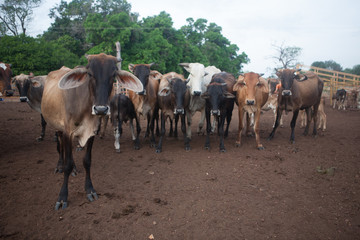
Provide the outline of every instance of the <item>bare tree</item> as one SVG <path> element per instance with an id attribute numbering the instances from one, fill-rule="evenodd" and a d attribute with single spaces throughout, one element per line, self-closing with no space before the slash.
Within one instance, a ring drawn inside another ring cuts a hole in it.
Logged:
<path id="1" fill-rule="evenodd" d="M 302 49 L 299 47 L 294 47 L 296 46 L 291 47 L 289 46 L 285 46 L 283 42 L 280 46 L 273 44 L 272 45 L 273 47 L 276 51 L 276 55 L 271 56 L 271 58 L 276 60 L 276 64 L 281 64 L 281 67 L 284 68 L 290 68 L 295 67 L 296 63 L 297 65 L 298 57 L 300 56 Z"/>
<path id="2" fill-rule="evenodd" d="M 0 19 L 2 23 L 2 26 L 5 26 L 6 32 L 10 31 L 14 36 L 21 34 L 26 34 L 26 27 L 28 23 L 32 20 L 33 9 L 40 6 L 42 0 L 5 0 L 0 6 Z"/>

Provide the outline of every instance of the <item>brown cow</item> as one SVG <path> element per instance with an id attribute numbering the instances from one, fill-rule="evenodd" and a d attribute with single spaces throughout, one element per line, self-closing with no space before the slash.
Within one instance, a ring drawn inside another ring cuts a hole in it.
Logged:
<path id="1" fill-rule="evenodd" d="M 165 123 L 167 118 L 169 118 L 171 122 L 175 119 L 175 135 L 177 135 L 177 126 L 178 118 L 181 117 L 181 129 L 184 136 L 184 140 L 185 150 L 190 150 L 190 138 L 186 135 L 185 111 L 188 107 L 190 100 L 190 93 L 189 88 L 185 85 L 189 82 L 185 80 L 183 75 L 174 72 L 170 72 L 162 76 L 160 83 L 158 97 L 159 102 L 159 106 L 161 110 L 161 133 L 159 143 L 156 149 L 156 153 L 160 153 L 162 150 L 162 144 L 165 133 Z"/>
<path id="2" fill-rule="evenodd" d="M 319 121 L 318 125 L 318 129 L 322 129 L 322 131 L 325 131 L 326 129 L 326 115 L 324 110 L 325 106 L 325 97 L 322 97 L 319 105 L 318 112 Z M 306 125 L 307 119 L 305 110 L 300 110 L 301 121 L 300 128 L 304 128 Z"/>
<path id="3" fill-rule="evenodd" d="M 68 180 L 74 165 L 73 155 L 72 151 L 74 138 L 76 137 L 81 147 L 87 146 L 83 164 L 86 171 L 85 184 L 85 188 L 88 200 L 92 201 L 98 197 L 93 187 L 90 176 L 91 160 L 91 152 L 94 139 L 99 127 L 99 117 L 110 113 L 109 103 L 114 81 L 119 81 L 121 87 L 130 89 L 137 92 L 144 91 L 141 82 L 132 74 L 117 68 L 117 58 L 102 53 L 100 54 L 87 56 L 88 64 L 86 67 L 79 67 L 72 70 L 67 68 L 63 68 L 49 73 L 45 84 L 41 106 L 41 111 L 48 124 L 58 130 L 59 136 L 61 140 L 61 152 L 64 157 L 63 169 L 64 173 L 64 179 L 55 208 L 57 210 L 62 206 L 63 210 L 68 204 Z"/>
<path id="4" fill-rule="evenodd" d="M 301 70 L 285 69 L 276 73 L 281 80 L 281 87 L 279 91 L 277 113 L 276 121 L 272 131 L 268 139 L 271 140 L 274 136 L 277 128 L 283 111 L 293 111 L 293 116 L 290 124 L 291 128 L 290 142 L 295 143 L 294 131 L 299 110 L 306 109 L 307 119 L 307 124 L 304 131 L 304 135 L 308 134 L 309 127 L 311 122 L 310 113 L 311 108 L 313 107 L 314 122 L 313 135 L 317 136 L 317 114 L 324 84 L 322 80 L 313 72 L 307 72 L 304 74 L 298 74 L 296 73 Z"/>
<path id="5" fill-rule="evenodd" d="M 260 142 L 260 137 L 259 133 L 260 129 L 259 125 L 260 121 L 261 109 L 267 101 L 269 94 L 269 90 L 268 85 L 265 79 L 261 78 L 262 75 L 253 72 L 249 72 L 239 76 L 238 79 L 233 88 L 233 90 L 237 92 L 236 101 L 238 108 L 239 123 L 238 136 L 236 143 L 236 146 L 241 146 L 241 136 L 243 128 L 243 117 L 246 112 L 247 125 L 246 129 L 247 135 L 251 135 L 250 128 L 250 114 L 255 113 L 255 118 L 254 129 L 255 133 L 257 148 L 260 150 L 264 149 L 263 145 Z"/>
<path id="6" fill-rule="evenodd" d="M 12 75 L 11 64 L 7 64 L 2 62 L 0 62 L 0 97 L 2 97 L 4 95 L 8 96 L 12 96 L 13 95 L 13 91 L 11 87 L 11 79 Z"/>
<path id="7" fill-rule="evenodd" d="M 139 120 L 141 115 L 147 119 L 147 127 L 145 137 L 148 137 L 150 133 L 150 146 L 155 148 L 156 142 L 155 144 L 154 126 L 155 122 L 158 118 L 158 113 L 159 109 L 158 102 L 158 98 L 159 82 L 162 76 L 162 74 L 157 71 L 149 69 L 154 63 L 149 64 L 129 64 L 129 69 L 141 82 L 143 86 L 144 90 L 141 92 L 137 93 L 133 91 L 129 91 L 129 97 L 134 105 Z M 156 129 L 159 133 L 158 125 Z"/>

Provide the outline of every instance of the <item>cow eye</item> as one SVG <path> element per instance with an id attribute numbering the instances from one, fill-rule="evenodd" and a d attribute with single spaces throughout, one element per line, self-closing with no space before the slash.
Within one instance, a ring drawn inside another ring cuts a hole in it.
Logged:
<path id="1" fill-rule="evenodd" d="M 262 85 L 262 83 L 258 82 L 256 86 L 261 87 Z"/>

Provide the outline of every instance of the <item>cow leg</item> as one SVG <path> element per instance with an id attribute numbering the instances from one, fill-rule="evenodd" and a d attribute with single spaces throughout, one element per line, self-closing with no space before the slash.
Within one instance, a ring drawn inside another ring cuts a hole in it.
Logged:
<path id="1" fill-rule="evenodd" d="M 179 114 L 175 114 L 175 124 L 174 133 L 174 137 L 177 138 L 178 136 L 177 130 L 177 126 L 179 121 Z"/>
<path id="2" fill-rule="evenodd" d="M 317 135 L 317 129 L 318 113 L 319 103 L 315 104 L 313 108 L 313 122 L 314 120 L 313 134 L 312 134 L 315 138 Z M 310 126 L 310 123 L 309 124 Z"/>
<path id="3" fill-rule="evenodd" d="M 206 110 L 206 134 L 207 132 L 206 137 L 206 139 L 204 148 L 207 150 L 211 149 L 210 148 L 210 139 L 209 135 L 210 137 L 211 127 L 210 110 Z"/>
<path id="4" fill-rule="evenodd" d="M 268 138 L 268 140 L 270 140 L 274 137 L 276 130 L 279 125 L 280 120 L 282 116 L 282 112 L 279 108 L 278 106 L 277 109 L 277 110 L 275 123 L 273 129 Z"/>
<path id="5" fill-rule="evenodd" d="M 154 127 L 156 115 L 153 115 L 156 113 L 152 113 L 150 117 L 148 117 L 148 123 L 150 118 L 150 130 L 151 134 L 150 139 L 150 147 L 155 147 L 156 145 L 154 131 Z M 158 120 L 158 117 L 157 118 Z"/>
<path id="6" fill-rule="evenodd" d="M 68 180 L 71 173 L 73 169 L 73 161 L 72 148 L 72 144 L 71 137 L 66 134 L 62 134 L 62 145 L 64 149 L 64 163 L 63 167 L 64 177 L 63 185 L 62 186 L 59 194 L 58 199 L 55 205 L 55 210 L 58 210 L 62 205 L 62 209 L 65 209 L 68 205 L 68 200 L 67 202 L 68 194 Z"/>
<path id="7" fill-rule="evenodd" d="M 226 123 L 227 121 L 226 129 L 224 133 L 224 138 L 227 138 L 228 137 L 228 133 L 230 125 L 230 124 L 232 117 L 232 111 L 229 111 L 226 115 Z"/>
<path id="8" fill-rule="evenodd" d="M 156 106 L 153 114 L 154 121 L 156 121 L 156 136 L 160 136 L 159 122 L 159 108 L 160 107 Z"/>
<path id="9" fill-rule="evenodd" d="M 253 115 L 247 112 L 246 113 L 246 136 L 250 137 L 254 136 L 253 135 L 251 131 L 251 122 L 254 121 L 252 116 Z"/>
<path id="10" fill-rule="evenodd" d="M 254 121 L 254 129 L 256 141 L 258 151 L 259 150 L 263 150 L 264 148 L 262 144 L 260 142 L 260 126 L 259 128 L 260 122 L 260 117 L 261 111 L 259 108 L 258 111 L 255 112 Z"/>
<path id="11" fill-rule="evenodd" d="M 186 127 L 185 114 L 182 114 L 181 117 L 181 128 L 184 138 L 184 140 L 185 150 L 188 151 L 191 149 L 190 146 L 190 140 L 187 136 L 186 131 Z"/>
<path id="12" fill-rule="evenodd" d="M 100 134 L 99 135 L 101 139 L 103 139 L 105 135 L 105 132 L 107 127 L 109 116 L 107 115 L 103 117 L 101 117 L 100 132 Z"/>
<path id="13" fill-rule="evenodd" d="M 98 196 L 96 192 L 93 187 L 90 175 L 91 163 L 91 153 L 94 140 L 94 136 L 93 136 L 89 138 L 87 142 L 87 146 L 86 153 L 83 160 L 83 165 L 86 171 L 85 184 L 85 189 L 87 197 L 87 199 L 91 202 L 98 199 Z"/>
<path id="14" fill-rule="evenodd" d="M 140 148 L 140 142 L 139 137 L 141 130 L 140 124 L 137 118 L 135 117 L 136 124 L 136 128 L 137 132 L 135 139 L 133 137 L 134 143 L 134 148 L 135 150 L 139 150 Z M 132 120 L 130 121 L 131 125 L 133 124 Z M 133 130 L 132 131 L 133 133 Z"/>
<path id="15" fill-rule="evenodd" d="M 211 127 L 211 134 L 214 134 L 218 128 L 217 125 L 218 124 L 217 119 L 216 117 L 213 117 L 213 119 Z"/>
<path id="16" fill-rule="evenodd" d="M 40 114 L 41 118 L 41 124 L 42 128 L 40 137 L 37 138 L 37 141 L 42 141 L 44 139 L 46 127 L 47 123 L 46 123 L 45 119 L 44 119 L 42 114 Z"/>
<path id="17" fill-rule="evenodd" d="M 226 152 L 226 150 L 224 146 L 224 130 L 225 118 L 224 114 L 220 116 L 219 127 L 220 144 L 219 145 L 220 152 Z"/>
<path id="18" fill-rule="evenodd" d="M 162 144 L 163 138 L 165 134 L 165 124 L 166 116 L 165 118 L 164 113 L 161 113 L 161 133 L 159 143 L 157 147 L 156 148 L 156 153 L 161 153 L 162 151 Z M 170 122 L 172 122 L 171 120 L 170 118 Z"/>
<path id="19" fill-rule="evenodd" d="M 308 133 L 309 127 L 312 119 L 311 112 L 311 106 L 310 108 L 306 108 L 305 110 L 306 118 L 306 123 L 303 135 L 306 136 Z"/>
<path id="20" fill-rule="evenodd" d="M 116 152 L 120 153 L 120 144 L 119 139 L 120 137 L 119 128 L 118 126 L 114 128 L 114 139 L 115 137 L 114 145 Z"/>
<path id="21" fill-rule="evenodd" d="M 55 173 L 62 173 L 63 171 L 64 153 L 63 144 L 62 139 L 63 133 L 59 131 L 58 131 L 55 133 L 56 135 L 57 151 L 59 155 L 59 159 L 57 165 L 55 169 Z"/>
<path id="22" fill-rule="evenodd" d="M 293 116 L 290 124 L 291 128 L 291 130 L 290 143 L 294 144 L 295 142 L 294 132 L 297 118 L 298 117 L 299 109 L 298 109 L 293 112 Z"/>
<path id="23" fill-rule="evenodd" d="M 238 135 L 236 143 L 235 141 L 236 147 L 240 147 L 241 145 L 241 139 L 243 127 L 243 121 L 244 113 L 241 106 L 240 108 L 239 106 L 238 113 Z"/>
<path id="24" fill-rule="evenodd" d="M 192 135 L 191 137 L 192 133 L 191 129 L 192 119 L 192 114 L 190 110 L 188 110 L 186 111 L 187 125 L 187 138 L 191 139 Z M 199 135 L 199 132 L 198 133 Z"/>
<path id="25" fill-rule="evenodd" d="M 169 119 L 170 124 L 169 135 L 167 136 L 172 137 L 173 137 L 174 134 L 173 121 L 172 119 Z"/>
<path id="26" fill-rule="evenodd" d="M 200 120 L 198 126 L 197 133 L 198 135 L 203 134 L 204 134 L 203 128 L 205 119 L 205 111 L 204 107 L 201 111 L 201 115 Z"/>
<path id="27" fill-rule="evenodd" d="M 319 123 L 320 121 L 319 126 L 320 129 L 321 127 L 322 131 L 325 131 L 326 129 L 326 114 L 322 111 L 320 112 L 320 116 Z"/>

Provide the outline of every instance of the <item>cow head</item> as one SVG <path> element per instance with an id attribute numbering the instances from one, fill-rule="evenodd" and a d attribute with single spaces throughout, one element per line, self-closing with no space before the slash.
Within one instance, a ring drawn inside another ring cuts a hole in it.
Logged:
<path id="1" fill-rule="evenodd" d="M 171 101 L 173 106 L 175 106 L 174 110 L 174 114 L 185 114 L 184 106 L 185 104 L 185 97 L 188 90 L 188 87 L 186 86 L 189 81 L 190 80 L 185 80 L 178 77 L 170 77 L 166 79 L 169 83 L 168 87 L 166 87 L 162 88 L 159 92 L 159 96 L 171 96 Z"/>
<path id="2" fill-rule="evenodd" d="M 13 92 L 14 93 L 11 86 L 11 79 L 13 72 L 12 74 L 11 66 L 13 65 L 0 62 L 0 97 L 4 91 L 6 96 L 13 96 Z"/>
<path id="3" fill-rule="evenodd" d="M 199 96 L 204 92 L 206 88 L 204 84 L 204 78 L 207 74 L 207 73 L 203 64 L 197 63 L 182 63 L 178 64 L 183 67 L 184 67 L 185 70 L 189 72 L 189 78 L 188 76 L 190 91 L 191 95 L 195 96 Z"/>
<path id="4" fill-rule="evenodd" d="M 31 72 L 29 75 L 21 74 L 16 76 L 12 78 L 12 82 L 18 89 L 20 97 L 20 101 L 23 102 L 27 102 L 28 100 L 27 94 L 31 86 L 38 87 L 42 86 L 41 85 L 41 83 L 39 81 L 35 80 L 33 82 L 33 78 L 34 76 Z"/>
<path id="5" fill-rule="evenodd" d="M 281 70 L 277 70 L 276 74 L 279 78 L 281 82 L 281 92 L 282 96 L 287 97 L 292 95 L 291 89 L 292 89 L 293 84 L 294 80 L 299 81 L 303 81 L 307 80 L 307 77 L 308 76 L 299 74 L 297 73 L 301 71 L 301 69 L 293 70 L 295 69 L 285 69 Z"/>
<path id="6" fill-rule="evenodd" d="M 133 65 L 135 64 L 129 64 L 128 68 L 141 82 L 143 86 L 144 90 L 140 92 L 137 93 L 140 95 L 146 95 L 146 89 L 148 84 L 149 78 L 150 73 L 151 75 L 151 71 L 150 68 L 156 63 L 152 63 L 150 64 L 139 64 Z"/>
<path id="7" fill-rule="evenodd" d="M 268 80 L 268 84 L 269 88 L 271 94 L 274 94 L 276 91 L 276 87 L 280 82 L 280 80 L 278 79 L 273 78 L 269 78 Z"/>
<path id="8" fill-rule="evenodd" d="M 233 91 L 236 91 L 240 96 L 239 98 L 245 101 L 244 105 L 250 106 L 254 106 L 256 103 L 256 94 L 257 90 L 265 87 L 264 82 L 260 81 L 260 77 L 264 74 L 258 74 L 253 72 L 249 72 L 239 76 L 237 81 L 233 87 Z"/>
<path id="9" fill-rule="evenodd" d="M 88 65 L 84 67 L 75 68 L 63 76 L 60 80 L 58 86 L 62 89 L 69 89 L 76 88 L 86 83 L 89 85 L 89 93 L 92 97 L 93 101 L 92 110 L 92 115 L 105 115 L 110 114 L 109 100 L 114 82 L 119 81 L 120 87 L 129 89 L 138 92 L 143 91 L 143 86 L 137 77 L 130 73 L 117 68 L 117 60 L 115 57 L 101 53 L 101 54 L 87 56 L 88 61 Z"/>
<path id="10" fill-rule="evenodd" d="M 210 113 L 213 115 L 220 115 L 220 108 L 223 106 L 225 99 L 230 98 L 235 98 L 235 96 L 227 91 L 226 88 L 227 83 L 219 81 L 219 82 L 214 81 L 216 82 L 211 82 L 207 87 L 207 88 L 206 92 L 201 95 L 202 98 L 206 99 L 207 102 L 210 103 L 211 108 Z"/>

